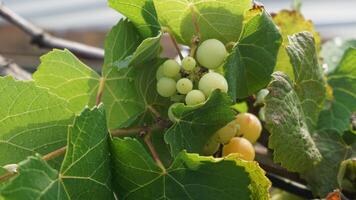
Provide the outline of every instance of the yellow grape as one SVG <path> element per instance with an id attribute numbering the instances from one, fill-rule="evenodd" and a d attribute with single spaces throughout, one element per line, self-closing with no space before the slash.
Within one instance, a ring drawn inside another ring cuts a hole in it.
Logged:
<path id="1" fill-rule="evenodd" d="M 220 146 L 219 142 L 216 141 L 216 138 L 215 140 L 213 135 L 213 138 L 209 140 L 209 142 L 204 146 L 203 153 L 204 156 L 210 156 L 214 154 L 219 150 L 219 146 Z"/>
<path id="2" fill-rule="evenodd" d="M 257 141 L 261 134 L 262 130 L 262 126 L 260 121 L 255 115 L 248 113 L 241 113 L 237 115 L 235 120 L 236 122 L 239 126 L 239 133 L 243 135 L 242 136 L 254 144 Z"/>
<path id="3" fill-rule="evenodd" d="M 224 145 L 223 150 L 223 156 L 226 156 L 233 153 L 237 153 L 239 154 L 239 158 L 249 161 L 253 161 L 255 157 L 255 151 L 253 146 L 247 139 L 239 137 L 233 137 L 228 144 Z"/>
<path id="4" fill-rule="evenodd" d="M 229 142 L 232 138 L 236 136 L 237 132 L 238 129 L 235 121 L 233 121 L 229 123 L 224 127 L 218 130 L 216 133 L 218 136 L 218 141 L 223 144 L 225 144 Z"/>

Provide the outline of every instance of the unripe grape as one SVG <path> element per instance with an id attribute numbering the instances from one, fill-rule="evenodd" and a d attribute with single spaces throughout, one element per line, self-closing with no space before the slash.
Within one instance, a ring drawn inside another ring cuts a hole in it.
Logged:
<path id="1" fill-rule="evenodd" d="M 207 144 L 204 146 L 203 151 L 203 155 L 206 156 L 210 156 L 216 153 L 219 149 L 220 144 L 216 141 L 217 140 L 212 139 L 210 140 L 209 140 Z"/>
<path id="2" fill-rule="evenodd" d="M 194 58 L 189 56 L 187 57 L 185 57 L 182 61 L 182 65 L 183 69 L 187 70 L 188 71 L 192 71 L 196 66 L 196 62 Z"/>
<path id="3" fill-rule="evenodd" d="M 236 122 L 239 126 L 239 131 L 242 135 L 242 136 L 248 140 L 252 143 L 255 143 L 260 136 L 261 135 L 262 127 L 260 120 L 254 115 L 249 113 L 241 113 L 237 115 L 235 120 Z"/>
<path id="4" fill-rule="evenodd" d="M 169 97 L 173 96 L 176 92 L 176 84 L 175 80 L 171 79 L 172 78 L 162 77 L 157 83 L 157 91 L 161 96 L 165 97 Z"/>
<path id="5" fill-rule="evenodd" d="M 186 96 L 185 101 L 187 105 L 196 105 L 202 103 L 206 100 L 204 93 L 199 90 L 193 90 L 189 92 Z"/>
<path id="6" fill-rule="evenodd" d="M 172 110 L 174 108 L 181 103 L 174 103 L 169 107 L 168 112 L 168 117 L 173 123 L 177 121 L 176 118 L 173 113 Z"/>
<path id="7" fill-rule="evenodd" d="M 218 134 L 218 141 L 223 144 L 225 144 L 229 142 L 232 138 L 236 136 L 238 128 L 236 127 L 238 126 L 235 121 L 232 121 L 222 128 L 217 131 L 216 134 Z"/>
<path id="8" fill-rule="evenodd" d="M 160 65 L 156 72 L 156 79 L 159 80 L 163 77 L 164 77 L 163 70 L 163 65 Z"/>
<path id="9" fill-rule="evenodd" d="M 193 89 L 193 85 L 192 81 L 186 78 L 183 78 L 179 80 L 176 85 L 177 91 L 181 94 L 186 94 L 192 90 Z"/>
<path id="10" fill-rule="evenodd" d="M 268 94 L 269 94 L 269 90 L 265 89 L 263 89 L 259 91 L 256 96 L 256 100 L 254 104 L 255 105 L 261 105 L 265 103 L 265 99 Z"/>
<path id="11" fill-rule="evenodd" d="M 224 44 L 221 42 L 215 39 L 210 39 L 205 41 L 198 47 L 198 48 L 196 53 L 198 62 L 203 66 L 210 69 L 215 69 L 221 66 L 223 63 L 227 55 L 227 51 Z"/>
<path id="12" fill-rule="evenodd" d="M 233 153 L 237 153 L 240 154 L 239 158 L 249 161 L 253 161 L 255 156 L 255 151 L 253 146 L 247 139 L 238 137 L 233 137 L 228 144 L 224 145 L 223 150 L 223 156 L 226 156 Z"/>
<path id="13" fill-rule="evenodd" d="M 167 77 L 173 78 L 177 76 L 178 73 L 179 75 L 180 69 L 180 65 L 174 60 L 170 59 L 166 61 L 163 64 L 163 75 Z"/>
<path id="14" fill-rule="evenodd" d="M 228 84 L 225 78 L 221 75 L 215 72 L 209 72 L 202 77 L 199 82 L 199 90 L 201 90 L 207 97 L 216 89 L 220 89 L 221 91 L 226 93 L 228 90 Z"/>

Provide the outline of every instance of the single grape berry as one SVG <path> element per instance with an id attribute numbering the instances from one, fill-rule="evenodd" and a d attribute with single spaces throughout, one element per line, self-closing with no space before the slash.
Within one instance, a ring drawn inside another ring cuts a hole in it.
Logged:
<path id="1" fill-rule="evenodd" d="M 175 80 L 171 79 L 172 78 L 162 77 L 157 83 L 157 91 L 161 96 L 165 97 L 169 97 L 173 96 L 176 92 L 176 84 Z"/>
<path id="2" fill-rule="evenodd" d="M 189 92 L 186 96 L 185 101 L 187 105 L 196 105 L 202 103 L 206 100 L 204 93 L 199 90 L 193 90 Z"/>
<path id="3" fill-rule="evenodd" d="M 196 54 L 198 62 L 203 66 L 210 69 L 215 69 L 221 66 L 223 63 L 227 55 L 227 51 L 224 44 L 218 40 L 214 39 L 210 39 L 205 41 L 198 47 Z"/>
<path id="4" fill-rule="evenodd" d="M 200 79 L 198 87 L 207 97 L 216 89 L 220 89 L 221 91 L 226 93 L 228 90 L 228 84 L 225 78 L 221 75 L 215 72 L 210 72 L 206 74 Z"/>
<path id="5" fill-rule="evenodd" d="M 233 121 L 229 123 L 224 127 L 218 130 L 216 133 L 218 136 L 218 141 L 223 144 L 225 144 L 229 142 L 232 138 L 236 136 L 238 128 L 237 129 L 237 125 L 234 119 L 234 121 Z"/>
<path id="6" fill-rule="evenodd" d="M 156 79 L 159 80 L 163 77 L 164 77 L 163 70 L 164 66 L 163 68 L 163 64 L 161 65 L 160 65 L 156 72 Z"/>
<path id="7" fill-rule="evenodd" d="M 263 89 L 259 91 L 256 96 L 256 100 L 254 104 L 255 105 L 263 105 L 265 103 L 265 99 L 268 94 L 269 94 L 269 90 L 265 89 Z"/>
<path id="8" fill-rule="evenodd" d="M 262 127 L 260 120 L 254 115 L 249 113 L 241 113 L 237 115 L 235 120 L 236 122 L 239 126 L 239 133 L 241 133 L 243 137 L 250 141 L 250 142 L 254 144 L 260 136 L 261 135 Z"/>
<path id="9" fill-rule="evenodd" d="M 180 70 L 180 65 L 174 60 L 170 59 L 166 61 L 163 64 L 163 75 L 167 77 L 174 78 L 179 74 Z"/>
<path id="10" fill-rule="evenodd" d="M 233 137 L 228 144 L 224 145 L 223 150 L 223 156 L 226 156 L 233 153 L 238 153 L 239 155 L 238 157 L 245 160 L 249 161 L 253 161 L 255 156 L 255 151 L 253 146 L 247 139 L 238 137 Z"/>
<path id="11" fill-rule="evenodd" d="M 210 141 L 204 146 L 203 151 L 203 155 L 206 156 L 210 156 L 216 153 L 219 149 L 220 144 L 218 142 L 214 141 Z"/>
<path id="12" fill-rule="evenodd" d="M 177 91 L 181 94 L 186 94 L 192 90 L 193 89 L 193 85 L 192 81 L 186 78 L 183 78 L 179 80 L 176 85 Z"/>
<path id="13" fill-rule="evenodd" d="M 188 71 L 192 71 L 196 66 L 196 62 L 194 58 L 189 56 L 187 57 L 185 57 L 182 61 L 182 65 L 183 69 L 187 70 Z"/>

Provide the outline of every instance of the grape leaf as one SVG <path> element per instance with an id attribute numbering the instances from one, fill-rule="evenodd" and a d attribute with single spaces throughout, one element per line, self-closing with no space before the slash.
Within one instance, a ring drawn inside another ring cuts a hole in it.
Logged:
<path id="1" fill-rule="evenodd" d="M 321 50 L 320 54 L 323 59 L 324 64 L 326 64 L 327 73 L 330 73 L 334 71 L 339 64 L 345 52 L 351 47 L 356 48 L 356 40 L 354 39 L 348 39 L 348 40 L 340 38 L 335 38 L 333 39 L 328 41 L 323 44 Z"/>
<path id="2" fill-rule="evenodd" d="M 201 41 L 214 38 L 226 43 L 233 41 L 237 41 L 242 30 L 243 15 L 251 6 L 251 1 L 249 0 L 186 0 L 153 0 L 157 11 L 158 18 L 162 25 L 168 27 L 172 32 L 177 40 L 182 44 L 189 45 L 194 35 L 197 35 L 193 21 L 193 16 L 196 20 L 196 23 L 200 30 L 199 34 Z"/>
<path id="3" fill-rule="evenodd" d="M 87 108 L 76 118 L 73 125 L 69 128 L 67 150 L 65 158 L 59 172 L 51 167 L 39 157 L 30 157 L 19 164 L 19 174 L 4 185 L 1 191 L 1 195 L 8 199 L 26 200 L 39 199 L 115 199 L 111 187 L 110 160 L 108 140 L 109 136 L 107 132 L 105 114 L 103 106 L 99 106 L 91 110 Z"/>
<path id="4" fill-rule="evenodd" d="M 289 37 L 289 44 L 286 49 L 293 67 L 295 82 L 296 85 L 294 89 L 298 96 L 300 101 L 309 130 L 312 130 L 316 128 L 319 114 L 323 107 L 326 96 L 326 85 L 324 75 L 321 67 L 318 62 L 317 51 L 316 53 L 315 42 L 311 33 L 307 32 L 302 32 L 293 35 Z"/>
<path id="5" fill-rule="evenodd" d="M 97 73 L 76 58 L 72 53 L 67 50 L 54 50 L 41 57 L 41 63 L 38 69 L 34 74 L 33 77 L 37 85 L 50 89 L 49 91 L 67 100 L 68 101 L 69 109 L 76 113 L 80 113 L 86 105 L 90 106 L 94 106 L 100 77 Z"/>
<path id="6" fill-rule="evenodd" d="M 265 109 L 266 127 L 271 134 L 269 138 L 269 147 L 274 150 L 274 161 L 281 163 L 281 165 L 291 171 L 299 172 L 303 172 L 311 168 L 319 162 L 321 161 L 321 156 L 311 136 L 311 133 L 307 125 L 305 116 L 300 101 L 296 92 L 294 91 L 292 82 L 287 75 L 281 72 L 276 72 L 272 75 L 273 79 L 267 88 L 270 92 L 265 99 L 266 105 Z"/>
<path id="7" fill-rule="evenodd" d="M 162 37 L 161 31 L 156 37 L 152 37 L 144 39 L 142 42 L 137 48 L 135 52 L 131 55 L 127 57 L 122 61 L 117 64 L 116 66 L 121 68 L 125 67 L 134 66 L 139 67 L 140 65 L 144 65 L 148 62 L 151 61 L 156 58 L 160 54 L 161 48 L 160 41 Z"/>
<path id="8" fill-rule="evenodd" d="M 203 148 L 213 134 L 218 130 L 234 119 L 234 114 L 231 108 L 231 98 L 226 94 L 216 90 L 212 94 L 205 104 L 203 104 L 196 106 L 186 106 L 183 104 L 178 105 L 171 110 L 177 121 L 166 131 L 165 140 L 170 146 L 172 155 L 175 156 L 184 149 L 191 153 L 202 153 Z"/>
<path id="9" fill-rule="evenodd" d="M 162 106 L 166 104 L 167 100 L 159 97 L 156 91 L 156 85 L 155 76 L 156 70 L 161 62 L 154 59 L 159 55 L 161 33 L 156 37 L 146 39 L 140 44 L 141 40 L 134 26 L 126 20 L 121 20 L 111 31 L 106 39 L 105 46 L 105 62 L 103 73 L 105 84 L 104 93 L 102 98 L 107 110 L 108 127 L 111 129 L 126 127 L 132 124 L 139 116 L 144 114 L 152 106 L 159 110 Z M 129 59 L 126 63 L 122 63 L 125 59 Z"/>
<path id="10" fill-rule="evenodd" d="M 319 52 L 321 41 L 319 33 L 315 29 L 314 25 L 311 20 L 306 20 L 300 12 L 296 11 L 283 10 L 272 16 L 273 20 L 280 30 L 283 38 L 283 42 L 279 50 L 278 54 L 277 63 L 274 71 L 282 71 L 286 73 L 290 78 L 294 80 L 293 68 L 286 50 L 286 48 L 289 44 L 288 36 L 304 31 L 307 31 L 313 34 L 315 40 L 316 50 Z"/>
<path id="11" fill-rule="evenodd" d="M 266 12 L 262 11 L 245 24 L 239 41 L 233 49 L 226 62 L 224 67 L 225 71 L 225 76 L 229 84 L 229 94 L 234 100 L 237 98 L 244 98 L 256 92 L 266 86 L 270 80 L 270 76 L 273 72 L 275 66 L 277 54 L 281 41 L 281 36 L 278 30 Z"/>
<path id="12" fill-rule="evenodd" d="M 337 180 L 337 175 L 342 161 L 351 157 L 352 153 L 356 153 L 356 142 L 352 145 L 347 145 L 339 134 L 332 131 L 322 131 L 317 134 L 315 134 L 313 139 L 316 143 L 317 147 L 321 153 L 323 157 L 322 161 L 319 164 L 303 173 L 302 177 L 307 180 L 309 186 L 312 190 L 314 195 L 323 197 L 337 188 L 341 188 L 340 187 Z"/>
<path id="13" fill-rule="evenodd" d="M 151 108 L 155 108 L 157 110 L 161 110 L 166 112 L 169 100 L 159 96 L 156 90 L 156 82 L 155 77 L 156 71 L 162 62 L 161 60 L 148 63 L 141 67 L 115 68 L 112 71 L 106 79 L 105 90 L 103 97 L 103 101 L 107 107 L 109 124 L 110 129 L 126 127 L 135 122 L 138 118 L 140 116 L 151 113 Z"/>
<path id="14" fill-rule="evenodd" d="M 0 158 L 0 165 L 16 163 L 35 153 L 45 154 L 61 147 L 65 145 L 66 141 L 66 134 L 69 124 L 72 123 L 73 114 L 69 109 L 68 102 L 64 99 L 58 97 L 51 93 L 47 89 L 37 87 L 33 81 L 17 81 L 10 77 L 0 77 L 0 100 L 1 104 L 0 109 L 0 152 L 2 152 Z"/>
<path id="15" fill-rule="evenodd" d="M 104 64 L 102 72 L 103 77 L 106 77 L 111 72 L 115 62 L 118 62 L 133 54 L 142 41 L 141 37 L 134 25 L 126 19 L 126 20 L 121 19 L 111 30 L 108 34 L 105 40 L 105 51 Z"/>
<path id="16" fill-rule="evenodd" d="M 351 48 L 346 51 L 344 56 L 341 61 L 337 67 L 333 72 L 329 74 L 328 79 L 328 83 L 332 89 L 332 98 L 329 103 L 329 107 L 326 108 L 320 115 L 318 125 L 319 129 L 332 129 L 342 132 L 349 129 L 350 123 L 350 118 L 352 113 L 356 111 L 356 49 Z"/>
<path id="17" fill-rule="evenodd" d="M 136 139 L 128 138 L 123 139 L 113 139 L 112 148 L 114 163 L 114 183 L 119 199 L 125 200 L 130 199 L 215 199 L 269 199 L 268 190 L 270 186 L 270 182 L 264 175 L 264 171 L 260 168 L 256 162 L 247 162 L 232 157 L 228 157 L 223 159 L 215 159 L 212 157 L 202 157 L 196 154 L 189 154 L 185 152 L 181 152 L 170 167 L 164 171 L 158 167 L 144 148 Z"/>
<path id="18" fill-rule="evenodd" d="M 152 0 L 109 0 L 109 6 L 116 10 L 124 15 L 133 22 L 141 34 L 144 38 L 153 36 L 157 35 L 159 30 L 160 30 L 160 26 L 158 22 L 155 8 Z"/>

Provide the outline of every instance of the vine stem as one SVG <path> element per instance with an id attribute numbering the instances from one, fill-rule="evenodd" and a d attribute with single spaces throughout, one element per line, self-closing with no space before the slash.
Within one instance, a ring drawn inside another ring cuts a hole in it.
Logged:
<path id="1" fill-rule="evenodd" d="M 152 132 L 153 131 L 148 131 L 144 136 L 144 141 L 147 146 L 149 149 L 151 153 L 153 158 L 158 166 L 162 169 L 163 173 L 165 174 L 167 173 L 166 169 L 163 164 L 159 157 L 159 156 L 156 150 L 155 149 L 154 144 L 153 146 L 151 138 Z"/>
<path id="2" fill-rule="evenodd" d="M 196 51 L 200 42 L 200 40 L 198 36 L 194 36 L 192 39 L 191 44 L 190 54 L 188 54 L 192 57 L 195 57 Z"/>
<path id="3" fill-rule="evenodd" d="M 102 96 L 104 91 L 105 85 L 105 78 L 101 77 L 103 78 L 100 78 L 100 81 L 98 91 L 96 97 L 96 105 L 98 106 L 101 102 Z"/>
<path id="4" fill-rule="evenodd" d="M 192 21 L 195 29 L 196 35 L 198 38 L 201 38 L 201 33 L 199 25 L 197 20 L 194 4 L 192 3 L 189 5 L 190 11 L 191 9 Z"/>
<path id="5" fill-rule="evenodd" d="M 180 49 L 178 44 L 173 34 L 169 28 L 165 27 L 161 29 L 163 30 L 163 32 L 167 33 L 175 48 L 179 56 L 180 60 L 183 60 L 184 57 L 183 56 Z"/>
<path id="6" fill-rule="evenodd" d="M 67 146 L 60 148 L 43 156 L 42 159 L 46 161 L 48 161 L 58 157 L 64 154 L 65 154 L 66 150 L 67 150 Z M 19 173 L 13 173 L 9 172 L 1 176 L 0 177 L 0 183 L 6 181 L 11 178 L 17 175 Z"/>

